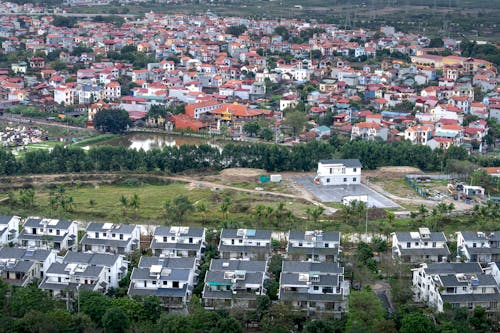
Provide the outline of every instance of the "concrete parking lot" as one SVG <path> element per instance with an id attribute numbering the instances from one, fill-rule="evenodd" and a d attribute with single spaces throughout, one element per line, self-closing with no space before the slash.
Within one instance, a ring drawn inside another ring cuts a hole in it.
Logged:
<path id="1" fill-rule="evenodd" d="M 317 185 L 313 183 L 313 177 L 297 177 L 292 179 L 292 181 L 301 186 L 310 192 L 322 202 L 342 202 L 343 197 L 357 195 L 368 195 L 368 207 L 387 208 L 402 208 L 398 204 L 366 186 L 364 184 L 340 186 L 329 186 Z"/>

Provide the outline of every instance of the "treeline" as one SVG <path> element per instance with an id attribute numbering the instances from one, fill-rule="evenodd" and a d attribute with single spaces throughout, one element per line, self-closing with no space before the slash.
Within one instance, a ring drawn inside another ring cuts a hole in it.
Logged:
<path id="1" fill-rule="evenodd" d="M 351 141 L 339 146 L 325 142 L 312 142 L 291 147 L 271 144 L 227 144 L 221 149 L 204 144 L 199 146 L 185 145 L 178 147 L 167 147 L 147 151 L 108 146 L 94 147 L 87 152 L 80 148 L 57 146 L 51 151 L 41 150 L 29 152 L 17 159 L 10 151 L 0 150 L 0 175 L 61 173 L 72 172 L 142 171 L 156 171 L 176 173 L 191 170 L 218 170 L 235 167 L 260 168 L 271 172 L 290 171 L 309 171 L 317 169 L 317 160 L 331 158 L 359 158 L 365 169 L 374 169 L 381 166 L 395 165 L 414 166 L 427 171 L 443 170 L 448 160 L 464 160 L 468 158 L 466 150 L 459 147 L 452 147 L 446 152 L 440 149 L 432 150 L 428 147 L 415 145 L 405 141 L 390 144 L 381 142 Z M 500 166 L 500 158 L 475 160 L 483 166 Z"/>

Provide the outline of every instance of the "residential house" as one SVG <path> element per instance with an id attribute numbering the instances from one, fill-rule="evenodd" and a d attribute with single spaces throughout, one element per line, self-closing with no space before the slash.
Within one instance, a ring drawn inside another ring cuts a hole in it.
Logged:
<path id="1" fill-rule="evenodd" d="M 360 184 L 361 178 L 361 171 L 362 165 L 358 159 L 332 159 L 328 160 L 320 160 L 318 164 L 317 174 L 313 182 L 323 185 L 345 185 Z"/>
<path id="2" fill-rule="evenodd" d="M 52 296 L 66 300 L 69 305 L 79 296 L 79 292 L 84 290 L 106 292 L 110 288 L 118 288 L 118 282 L 127 275 L 128 263 L 122 255 L 95 253 L 68 252 L 62 260 L 52 263 L 46 272 L 43 280 L 39 286 L 40 289 L 49 291 Z"/>
<path id="3" fill-rule="evenodd" d="M 226 259 L 239 259 L 262 260 L 268 259 L 271 255 L 272 250 L 271 241 L 271 231 L 250 229 L 229 229 L 223 228 L 221 232 L 219 245 L 218 248 L 221 258 Z"/>
<path id="4" fill-rule="evenodd" d="M 492 232 L 467 232 L 457 232 L 457 255 L 469 262 L 476 262 L 487 263 L 500 261 L 500 231 Z"/>
<path id="5" fill-rule="evenodd" d="M 385 141 L 388 139 L 389 132 L 388 128 L 378 123 L 374 122 L 359 122 L 361 123 L 356 123 L 352 125 L 351 134 L 351 139 L 360 138 L 366 140 L 375 140 L 376 137 L 378 137 Z"/>
<path id="6" fill-rule="evenodd" d="M 309 315 L 313 315 L 317 313 L 328 313 L 338 318 L 347 311 L 347 300 L 349 293 L 349 281 L 344 279 L 344 268 L 337 263 L 316 262 L 302 261 L 283 261 L 280 279 L 280 286 L 278 298 L 282 301 L 289 302 L 293 309 L 307 311 Z"/>
<path id="7" fill-rule="evenodd" d="M 427 145 L 428 139 L 430 141 L 433 130 L 433 128 L 429 126 L 419 125 L 415 126 L 414 126 L 407 128 L 404 132 L 404 138 L 412 142 L 412 144 Z"/>
<path id="8" fill-rule="evenodd" d="M 138 248 L 140 244 L 140 227 L 132 224 L 122 224 L 104 223 L 90 222 L 86 228 L 86 232 L 81 241 L 81 245 L 82 251 L 98 253 L 109 253 L 122 254 L 131 252 Z"/>
<path id="9" fill-rule="evenodd" d="M 37 249 L 28 249 L 12 247 L 4 247 L 0 249 L 0 272 L 2 281 L 6 282 L 12 285 L 21 286 L 26 286 L 34 281 L 39 280 L 44 277 L 44 274 L 52 263 L 56 261 L 56 251 Z"/>
<path id="10" fill-rule="evenodd" d="M 42 218 L 38 217 L 28 217 L 19 236 L 19 243 L 21 247 L 38 248 L 61 250 L 64 249 L 73 250 L 77 250 L 77 239 L 78 235 L 77 228 L 77 223 L 74 221 Z"/>
<path id="11" fill-rule="evenodd" d="M 304 261 L 327 262 L 335 262 L 338 260 L 340 252 L 340 232 L 325 232 L 321 230 L 315 230 L 313 231 L 290 231 L 288 237 L 288 242 L 286 256 L 287 260 Z"/>
<path id="12" fill-rule="evenodd" d="M 164 257 L 195 257 L 199 260 L 204 252 L 205 244 L 205 228 L 184 227 L 176 226 L 168 226 L 166 227 L 160 226 L 155 228 L 151 245 L 151 248 L 155 256 Z"/>
<path id="13" fill-rule="evenodd" d="M 500 299 L 500 294 L 497 283 L 492 275 L 484 273 L 479 263 L 431 263 L 433 264 L 422 263 L 418 268 L 412 269 L 412 282 L 415 301 L 422 302 L 439 312 L 443 312 L 446 303 L 452 308 L 465 308 L 471 310 L 478 306 L 483 307 L 488 312 L 497 312 Z"/>
<path id="14" fill-rule="evenodd" d="M 268 277 L 266 273 L 267 267 L 267 261 L 243 260 L 212 259 L 208 270 L 205 277 L 205 282 L 202 297 L 205 308 L 210 309 L 216 309 L 223 308 L 232 309 L 236 308 L 253 309 L 257 309 L 257 298 L 262 295 L 266 295 L 264 284 Z"/>
<path id="15" fill-rule="evenodd" d="M 0 246 L 8 245 L 10 243 L 16 243 L 19 234 L 19 230 L 20 216 L 0 216 Z"/>
<path id="16" fill-rule="evenodd" d="M 157 296 L 161 301 L 162 305 L 171 311 L 183 309 L 191 297 L 194 284 L 197 282 L 197 261 L 195 257 L 173 258 L 165 258 L 154 256 L 142 256 L 137 267 L 132 270 L 128 292 L 128 296 Z"/>
<path id="17" fill-rule="evenodd" d="M 450 253 L 446 243 L 447 240 L 443 232 L 432 232 L 427 228 L 419 228 L 419 232 L 396 232 L 392 234 L 392 254 L 394 259 L 398 259 L 406 263 L 435 262 L 446 262 Z"/>

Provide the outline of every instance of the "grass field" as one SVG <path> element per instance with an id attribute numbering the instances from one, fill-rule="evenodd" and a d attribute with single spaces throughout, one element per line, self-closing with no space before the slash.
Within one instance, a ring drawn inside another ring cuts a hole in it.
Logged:
<path id="1" fill-rule="evenodd" d="M 287 229 L 291 225 L 296 224 L 304 218 L 309 204 L 304 201 L 285 198 L 283 200 L 262 194 L 256 194 L 230 190 L 216 190 L 205 187 L 194 187 L 180 182 L 167 185 L 139 185 L 127 186 L 123 185 L 71 186 L 65 186 L 67 196 L 73 198 L 74 206 L 72 212 L 65 212 L 60 209 L 52 211 L 49 202 L 51 189 L 45 188 L 36 188 L 35 206 L 31 208 L 10 207 L 7 202 L 0 203 L 0 214 L 14 214 L 23 216 L 34 215 L 87 220 L 152 224 L 161 224 L 166 222 L 164 204 L 166 200 L 171 200 L 179 195 L 186 195 L 193 204 L 195 208 L 186 214 L 185 220 L 178 223 L 189 225 L 209 225 L 217 227 L 225 221 L 235 221 L 244 226 L 255 226 L 270 223 L 269 228 L 278 229 Z M 284 203 L 284 208 L 291 211 L 294 216 L 293 220 L 287 221 L 287 225 L 271 225 L 270 219 L 262 218 L 258 221 L 254 214 L 256 205 L 262 205 L 276 210 L 280 202 Z M 120 202 L 121 195 L 130 198 L 135 194 L 139 195 L 140 205 L 136 211 L 129 207 L 124 208 Z M 220 209 L 222 203 L 227 196 L 232 200 L 227 215 L 223 214 Z M 206 206 L 206 212 L 199 212 L 197 208 L 202 200 Z"/>

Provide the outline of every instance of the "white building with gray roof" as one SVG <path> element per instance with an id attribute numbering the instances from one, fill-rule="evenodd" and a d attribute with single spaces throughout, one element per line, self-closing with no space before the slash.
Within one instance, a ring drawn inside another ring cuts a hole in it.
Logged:
<path id="1" fill-rule="evenodd" d="M 48 269 L 43 280 L 38 287 L 44 290 L 48 290 L 52 296 L 58 297 L 66 300 L 73 303 L 80 290 L 87 290 L 105 292 L 110 288 L 118 288 L 118 283 L 127 273 L 128 267 L 128 263 L 122 255 L 112 254 L 93 253 L 67 252 L 62 260 L 54 262 Z"/>
<path id="2" fill-rule="evenodd" d="M 432 232 L 427 228 L 419 228 L 419 232 L 396 232 L 392 234 L 392 252 L 393 258 L 398 259 L 406 263 L 437 262 L 447 262 L 450 252 L 446 243 L 447 240 L 443 232 Z"/>
<path id="3" fill-rule="evenodd" d="M 155 228 L 151 248 L 155 256 L 168 257 L 195 257 L 199 260 L 204 252 L 205 244 L 205 228 L 184 227 L 178 226 L 168 226 L 166 227 L 160 226 Z"/>
<path id="4" fill-rule="evenodd" d="M 0 216 L 0 246 L 6 245 L 10 243 L 17 243 L 17 241 L 19 234 L 20 216 Z"/>
<path id="5" fill-rule="evenodd" d="M 273 232 L 266 230 L 244 229 L 227 229 L 223 228 L 221 232 L 219 245 L 218 248 L 221 258 L 226 259 L 238 259 L 261 260 L 266 260 L 271 256 L 272 250 L 271 237 Z"/>
<path id="6" fill-rule="evenodd" d="M 56 251 L 45 250 L 41 249 L 30 249 L 10 247 L 4 247 L 0 249 L 0 272 L 2 280 L 12 285 L 21 286 L 25 286 L 34 281 L 42 279 L 49 266 L 56 261 Z"/>
<path id="7" fill-rule="evenodd" d="M 247 309 L 255 309 L 257 306 L 257 297 L 266 293 L 264 286 L 265 281 L 268 279 L 267 270 L 267 261 L 243 260 L 211 259 L 210 267 L 205 276 L 205 282 L 202 297 L 206 309 L 232 308 L 239 307 Z"/>
<path id="8" fill-rule="evenodd" d="M 475 232 L 466 231 L 462 232 L 457 232 L 457 255 L 465 259 L 466 261 L 487 263 L 500 261 L 500 231 L 492 232 Z"/>
<path id="9" fill-rule="evenodd" d="M 330 262 L 290 261 L 283 261 L 280 279 L 279 300 L 290 302 L 291 306 L 297 310 L 307 311 L 311 315 L 318 313 L 330 313 L 336 317 L 340 317 L 342 313 L 347 312 L 347 300 L 349 293 L 349 282 L 344 279 L 344 268 L 337 263 Z"/>
<path id="10" fill-rule="evenodd" d="M 358 159 L 328 159 L 326 160 L 320 160 L 318 163 L 317 173 L 314 182 L 323 185 L 345 185 L 360 184 L 361 180 L 361 173 L 362 165 Z"/>
<path id="11" fill-rule="evenodd" d="M 77 238 L 78 236 L 77 225 L 76 221 L 52 219 L 36 217 L 28 217 L 19 236 L 19 244 L 21 247 L 36 248 L 61 250 L 66 249 L 76 251 L 77 249 Z"/>
<path id="12" fill-rule="evenodd" d="M 98 253 L 108 253 L 123 254 L 131 252 L 140 247 L 140 230 L 139 226 L 131 224 L 122 224 L 104 223 L 90 222 L 86 228 L 86 232 L 81 241 L 81 245 L 82 251 Z"/>
<path id="13" fill-rule="evenodd" d="M 289 233 L 287 249 L 286 255 L 287 259 L 297 261 L 305 261 L 309 260 L 323 262 L 333 262 L 337 261 L 340 251 L 340 232 L 324 232 L 320 230 L 315 230 L 313 231 L 290 231 Z"/>
<path id="14" fill-rule="evenodd" d="M 196 257 L 191 257 L 163 258 L 155 256 L 150 257 L 146 256 L 142 256 L 137 267 L 133 269 L 131 276 L 131 280 L 128 291 L 128 296 L 155 296 L 159 297 L 164 307 L 170 310 L 179 310 L 184 309 L 192 294 L 193 287 L 197 280 L 198 274 Z"/>
<path id="15" fill-rule="evenodd" d="M 422 263 L 419 268 L 412 269 L 412 282 L 415 301 L 423 302 L 428 306 L 435 309 L 439 312 L 443 311 L 446 302 L 453 308 L 464 307 L 462 308 L 472 309 L 479 305 L 484 308 L 489 312 L 497 312 L 500 299 L 500 294 L 497 282 L 491 272 L 485 273 L 479 263 Z"/>

